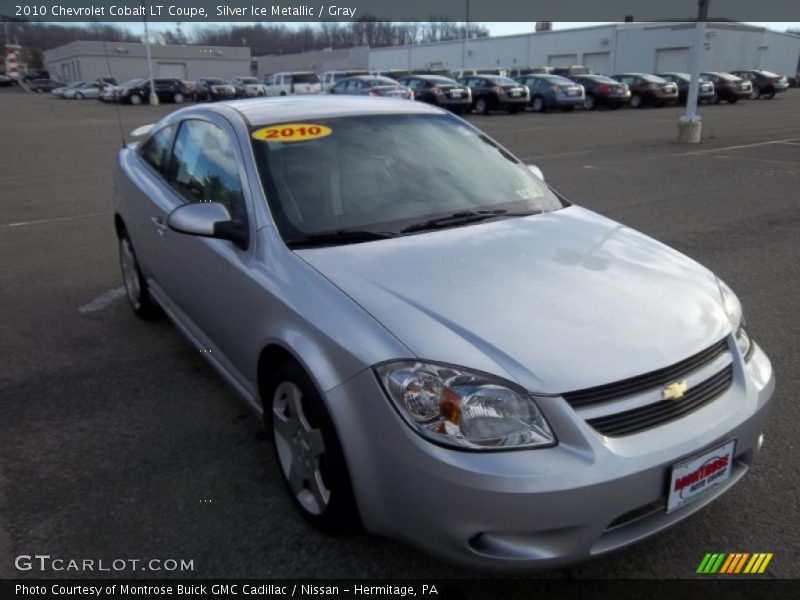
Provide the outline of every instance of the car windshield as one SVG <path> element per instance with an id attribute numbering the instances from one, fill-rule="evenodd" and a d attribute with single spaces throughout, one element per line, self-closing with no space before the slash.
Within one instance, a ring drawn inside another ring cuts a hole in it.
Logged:
<path id="1" fill-rule="evenodd" d="M 451 85 L 456 83 L 455 81 L 449 78 L 442 76 L 426 76 L 426 80 L 435 84 L 451 84 Z"/>
<path id="2" fill-rule="evenodd" d="M 291 80 L 295 83 L 319 83 L 319 77 L 314 73 L 296 73 L 291 76 Z"/>
<path id="3" fill-rule="evenodd" d="M 644 80 L 651 83 L 669 83 L 664 79 L 655 75 L 644 74 L 640 76 Z"/>
<path id="4" fill-rule="evenodd" d="M 506 77 L 498 76 L 493 77 L 486 77 L 496 85 L 520 85 L 512 79 Z"/>
<path id="5" fill-rule="evenodd" d="M 394 115 L 327 118 L 310 121 L 299 119 L 309 131 L 286 128 L 289 136 L 313 134 L 315 139 L 300 141 L 272 141 L 273 134 L 285 135 L 280 125 L 254 128 L 264 135 L 254 134 L 252 141 L 255 157 L 273 216 L 284 239 L 288 241 L 345 231 L 375 232 L 393 234 L 443 216 L 484 211 L 511 213 L 533 213 L 561 208 L 562 204 L 556 195 L 522 163 L 476 129 L 451 115 Z"/>

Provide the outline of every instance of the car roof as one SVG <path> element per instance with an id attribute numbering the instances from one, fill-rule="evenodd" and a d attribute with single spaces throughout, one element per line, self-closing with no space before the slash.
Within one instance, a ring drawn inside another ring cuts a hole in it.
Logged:
<path id="1" fill-rule="evenodd" d="M 318 96 L 287 96 L 260 99 L 234 100 L 217 103 L 211 106 L 227 106 L 236 110 L 253 126 L 260 126 L 296 120 L 361 115 L 396 114 L 446 114 L 446 111 L 423 102 L 413 102 L 403 99 L 378 98 L 366 96 L 352 96 L 320 95 Z"/>

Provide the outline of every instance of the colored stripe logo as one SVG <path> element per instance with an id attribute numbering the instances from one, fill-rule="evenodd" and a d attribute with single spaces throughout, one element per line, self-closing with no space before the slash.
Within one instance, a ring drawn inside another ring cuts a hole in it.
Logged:
<path id="1" fill-rule="evenodd" d="M 760 574 L 764 573 L 773 556 L 773 553 L 706 553 L 696 571 L 699 574 Z"/>

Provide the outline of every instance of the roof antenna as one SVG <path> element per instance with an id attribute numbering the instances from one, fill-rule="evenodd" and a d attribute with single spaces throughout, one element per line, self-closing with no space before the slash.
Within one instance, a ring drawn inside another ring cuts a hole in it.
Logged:
<path id="1" fill-rule="evenodd" d="M 120 135 L 122 148 L 126 148 L 126 141 L 119 108 L 119 103 L 112 95 L 112 99 L 114 104 Z M 113 74 L 111 68 L 109 56 L 107 50 L 106 36 L 104 34 L 102 40 L 104 51 L 104 56 L 106 63 L 109 77 L 113 79 Z"/>

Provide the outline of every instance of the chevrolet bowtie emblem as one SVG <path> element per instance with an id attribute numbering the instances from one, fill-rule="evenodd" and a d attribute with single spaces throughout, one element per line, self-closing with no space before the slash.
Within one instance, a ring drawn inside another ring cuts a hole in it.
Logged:
<path id="1" fill-rule="evenodd" d="M 689 388 L 688 384 L 684 381 L 677 381 L 668 385 L 662 390 L 663 400 L 676 400 L 682 398 Z"/>

